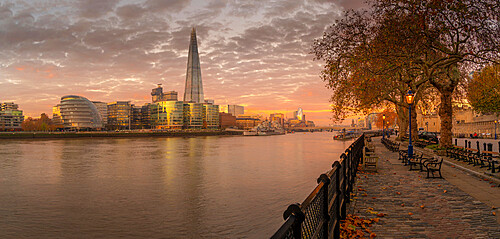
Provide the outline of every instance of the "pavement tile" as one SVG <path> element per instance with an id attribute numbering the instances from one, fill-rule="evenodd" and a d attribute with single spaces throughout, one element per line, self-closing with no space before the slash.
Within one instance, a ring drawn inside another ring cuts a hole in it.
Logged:
<path id="1" fill-rule="evenodd" d="M 376 153 L 379 157 L 379 168 L 377 173 L 359 173 L 355 189 L 355 200 L 351 203 L 350 212 L 368 218 L 374 218 L 378 216 L 374 212 L 386 214 L 378 223 L 374 223 L 371 229 L 380 238 L 500 238 L 500 225 L 492 212 L 492 208 L 469 195 L 444 179 L 427 179 L 425 172 L 410 171 L 398 161 L 398 154 L 387 150 L 380 142 L 379 138 L 372 138 L 376 149 Z"/>

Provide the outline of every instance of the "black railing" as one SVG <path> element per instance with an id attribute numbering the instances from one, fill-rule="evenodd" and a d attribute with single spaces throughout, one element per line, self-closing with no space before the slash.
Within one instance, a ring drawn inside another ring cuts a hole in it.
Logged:
<path id="1" fill-rule="evenodd" d="M 317 179 L 318 184 L 309 196 L 300 204 L 293 204 L 288 207 L 283 215 L 285 222 L 271 238 L 275 239 L 288 238 L 340 238 L 340 221 L 346 218 L 347 204 L 350 200 L 350 193 L 352 192 L 357 172 L 357 167 L 362 160 L 365 137 L 363 134 L 353 143 L 349 147 L 340 157 L 340 161 L 337 161 L 332 164 L 332 169 L 322 175 Z"/>

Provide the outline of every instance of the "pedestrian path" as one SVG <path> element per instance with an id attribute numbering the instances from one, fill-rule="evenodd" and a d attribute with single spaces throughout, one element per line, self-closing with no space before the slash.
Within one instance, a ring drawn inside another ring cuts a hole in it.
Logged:
<path id="1" fill-rule="evenodd" d="M 356 187 L 350 209 L 350 213 L 369 218 L 381 217 L 379 222 L 373 224 L 371 230 L 380 238 L 500 238 L 500 222 L 495 215 L 499 206 L 500 194 L 500 188 L 485 181 L 467 174 L 450 166 L 443 165 L 443 179 L 427 179 L 425 172 L 411 171 L 398 160 L 398 153 L 388 151 L 381 143 L 379 138 L 372 138 L 376 149 L 376 153 L 379 157 L 379 168 L 377 173 L 367 173 L 361 172 L 358 176 Z"/>

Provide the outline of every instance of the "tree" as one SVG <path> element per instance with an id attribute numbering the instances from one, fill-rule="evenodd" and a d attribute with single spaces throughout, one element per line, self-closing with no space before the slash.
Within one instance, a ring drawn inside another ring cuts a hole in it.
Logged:
<path id="1" fill-rule="evenodd" d="M 405 60 L 418 68 L 420 72 L 419 77 L 424 81 L 428 81 L 441 93 L 439 115 L 441 119 L 441 133 L 440 146 L 446 147 L 451 145 L 452 114 L 452 96 L 458 84 L 464 79 L 462 70 L 472 68 L 480 64 L 498 59 L 500 48 L 500 31 L 498 23 L 500 19 L 500 5 L 498 0 L 475 0 L 453 1 L 425 0 L 386 0 L 375 3 L 375 13 L 385 16 L 390 16 L 412 22 L 412 26 L 397 33 L 407 38 L 422 39 L 417 48 L 421 53 L 418 57 L 401 55 Z M 404 40 L 399 44 L 405 44 Z"/>
<path id="2" fill-rule="evenodd" d="M 467 92 L 467 97 L 470 103 L 474 109 L 480 112 L 485 113 L 493 113 L 500 114 L 500 64 L 493 64 L 485 67 L 479 72 L 474 74 L 472 80 L 468 83 Z"/>

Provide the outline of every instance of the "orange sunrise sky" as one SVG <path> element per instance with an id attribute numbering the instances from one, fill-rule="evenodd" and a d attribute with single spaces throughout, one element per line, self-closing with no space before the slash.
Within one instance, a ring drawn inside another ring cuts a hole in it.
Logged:
<path id="1" fill-rule="evenodd" d="M 151 89 L 161 82 L 165 91 L 176 90 L 181 101 L 184 93 L 184 88 L 189 40 L 191 28 L 196 27 L 205 99 L 213 99 L 218 105 L 231 104 L 244 105 L 246 114 L 260 114 L 266 117 L 271 113 L 280 112 L 292 118 L 292 112 L 301 106 L 308 120 L 312 120 L 318 125 L 332 125 L 329 102 L 330 92 L 319 76 L 323 62 L 313 61 L 310 45 L 341 15 L 343 10 L 362 7 L 362 1 L 295 0 L 283 1 L 265 1 L 225 0 L 205 1 L 167 0 L 88 0 L 76 1 L 22 0 L 10 1 L 0 0 L 0 102 L 16 102 L 27 116 L 37 117 L 44 112 L 52 116 L 52 106 L 59 103 L 60 97 L 71 94 L 81 95 L 93 101 L 130 101 L 138 106 L 151 101 Z"/>

